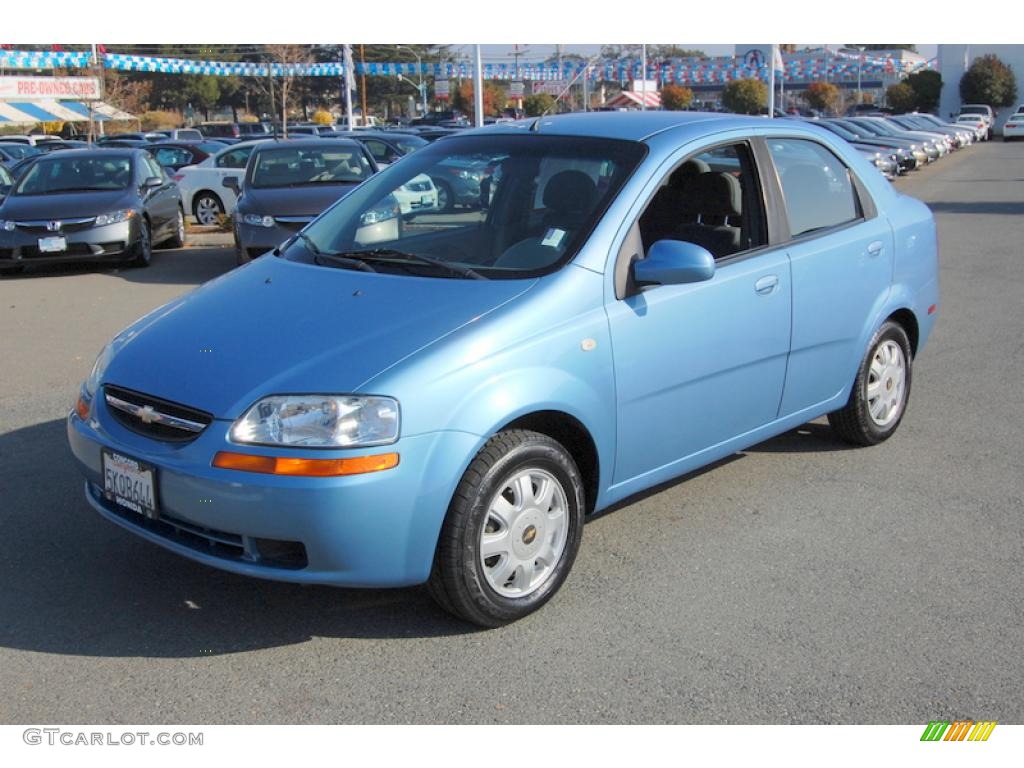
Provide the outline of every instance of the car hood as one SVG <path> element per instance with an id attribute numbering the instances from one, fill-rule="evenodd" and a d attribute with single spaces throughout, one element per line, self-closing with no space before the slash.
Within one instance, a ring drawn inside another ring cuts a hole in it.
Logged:
<path id="1" fill-rule="evenodd" d="M 138 320 L 114 339 L 114 354 L 102 381 L 210 412 L 217 418 L 235 419 L 260 397 L 277 393 L 357 393 L 362 384 L 412 354 L 526 292 L 536 280 L 476 280 L 414 277 L 360 272 L 292 262 L 267 255 L 210 282 Z"/>
<path id="2" fill-rule="evenodd" d="M 257 189 L 246 187 L 238 203 L 238 212 L 274 216 L 316 216 L 357 186 L 356 182 L 340 184 L 321 183 L 305 186 Z"/>
<path id="3" fill-rule="evenodd" d="M 112 191 L 18 196 L 10 195 L 5 199 L 2 209 L 3 218 L 14 220 L 58 219 L 86 218 L 132 206 L 132 198 L 125 189 Z"/>

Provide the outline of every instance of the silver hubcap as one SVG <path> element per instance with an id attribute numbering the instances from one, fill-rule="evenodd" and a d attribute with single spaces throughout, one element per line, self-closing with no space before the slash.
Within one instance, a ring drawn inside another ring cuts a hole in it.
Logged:
<path id="1" fill-rule="evenodd" d="M 897 419 L 902 409 L 906 392 L 906 361 L 902 347 L 894 341 L 888 340 L 879 345 L 875 352 L 871 362 L 866 390 L 869 414 L 877 426 L 885 427 Z"/>
<path id="2" fill-rule="evenodd" d="M 204 225 L 208 225 L 216 223 L 216 217 L 220 212 L 219 207 L 216 201 L 209 197 L 201 197 L 196 205 L 196 217 L 199 223 Z"/>
<path id="3" fill-rule="evenodd" d="M 540 588 L 550 577 L 565 550 L 568 532 L 568 506 L 565 492 L 558 480 L 548 472 L 535 468 L 522 469 L 509 478 L 490 502 L 480 541 L 480 559 L 488 585 L 502 596 L 516 598 L 528 595 Z"/>
<path id="4" fill-rule="evenodd" d="M 184 241 L 185 235 L 185 225 L 183 213 L 179 209 L 177 216 L 177 236 L 180 241 Z"/>

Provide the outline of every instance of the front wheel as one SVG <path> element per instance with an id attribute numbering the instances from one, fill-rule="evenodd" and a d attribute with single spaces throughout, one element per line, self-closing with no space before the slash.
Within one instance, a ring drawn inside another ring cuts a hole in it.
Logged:
<path id="1" fill-rule="evenodd" d="M 577 466 L 563 446 L 543 434 L 521 430 L 512 430 L 493 436 L 474 459 L 460 481 L 443 526 L 428 586 L 431 595 L 444 609 L 465 620 L 486 627 L 496 627 L 515 621 L 540 608 L 557 592 L 570 571 L 581 542 L 584 511 L 583 483 Z"/>
<path id="2" fill-rule="evenodd" d="M 174 227 L 174 233 L 164 244 L 165 248 L 178 249 L 184 247 L 186 239 L 186 234 L 185 219 L 183 210 L 179 207 L 177 211 Z"/>
<path id="3" fill-rule="evenodd" d="M 906 332 L 897 322 L 887 321 L 878 330 L 869 345 L 867 354 L 861 364 L 847 406 L 828 415 L 829 423 L 838 436 L 848 442 L 859 445 L 873 445 L 888 439 L 896 430 L 905 412 L 911 388 L 912 352 Z"/>
<path id="4" fill-rule="evenodd" d="M 148 220 L 142 219 L 140 227 L 140 234 L 139 241 L 136 245 L 135 256 L 128 264 L 133 267 L 147 267 L 151 264 L 152 258 L 152 249 L 151 230 Z"/>

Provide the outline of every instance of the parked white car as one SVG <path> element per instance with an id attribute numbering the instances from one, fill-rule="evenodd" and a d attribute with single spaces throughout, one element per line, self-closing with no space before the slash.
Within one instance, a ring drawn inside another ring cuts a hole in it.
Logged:
<path id="1" fill-rule="evenodd" d="M 1003 127 L 1003 137 L 1004 141 L 1009 141 L 1024 137 L 1024 104 L 1018 110 L 1008 118 Z"/>
<path id="2" fill-rule="evenodd" d="M 182 167 L 172 176 L 181 191 L 183 204 L 186 211 L 193 214 L 198 224 L 207 225 L 216 224 L 219 216 L 232 213 L 236 204 L 236 193 L 222 184 L 226 177 L 235 177 L 241 185 L 249 155 L 254 147 L 261 142 L 247 142 L 230 146 L 195 165 Z"/>

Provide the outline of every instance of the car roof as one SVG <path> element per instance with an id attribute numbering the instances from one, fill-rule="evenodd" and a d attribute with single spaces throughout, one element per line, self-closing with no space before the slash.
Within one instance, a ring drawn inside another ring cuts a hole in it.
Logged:
<path id="1" fill-rule="evenodd" d="M 495 124 L 471 130 L 474 135 L 520 133 L 526 131 L 549 135 L 570 135 L 643 141 L 655 135 L 671 129 L 685 127 L 699 127 L 701 131 L 737 128 L 769 127 L 778 122 L 767 118 L 721 113 L 663 111 L 629 112 L 595 112 L 562 114 Z"/>
<path id="2" fill-rule="evenodd" d="M 320 148 L 330 146 L 337 146 L 360 147 L 359 143 L 351 139 L 336 137 L 326 137 L 322 138 L 296 139 L 280 140 L 282 141 L 269 140 L 265 142 L 259 142 L 255 149 L 266 148 L 270 145 L 278 146 L 291 149 L 296 148 Z"/>

